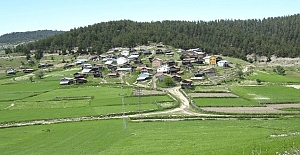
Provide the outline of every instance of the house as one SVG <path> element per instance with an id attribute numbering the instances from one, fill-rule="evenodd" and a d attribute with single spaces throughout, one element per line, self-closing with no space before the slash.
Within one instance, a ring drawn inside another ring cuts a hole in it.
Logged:
<path id="1" fill-rule="evenodd" d="M 77 65 L 79 65 L 83 64 L 87 62 L 87 59 L 77 59 L 76 62 Z"/>
<path id="2" fill-rule="evenodd" d="M 72 78 L 65 77 L 60 80 L 60 85 L 69 85 L 74 83 L 74 79 Z"/>
<path id="3" fill-rule="evenodd" d="M 158 67 L 162 65 L 163 63 L 162 59 L 156 58 L 155 57 L 152 61 L 152 67 Z"/>
<path id="4" fill-rule="evenodd" d="M 136 80 L 137 81 L 143 81 L 151 78 L 151 74 L 147 73 L 141 73 Z"/>
<path id="5" fill-rule="evenodd" d="M 159 49 L 155 51 L 155 54 L 163 54 L 163 51 L 160 49 Z"/>
<path id="6" fill-rule="evenodd" d="M 175 81 L 180 82 L 181 80 L 181 76 L 177 75 L 173 75 L 172 77 L 174 80 Z"/>
<path id="7" fill-rule="evenodd" d="M 169 67 L 166 65 L 162 65 L 157 68 L 157 73 L 169 73 L 170 67 Z"/>
<path id="8" fill-rule="evenodd" d="M 211 65 L 216 65 L 216 57 L 214 56 L 207 56 L 203 58 L 205 63 Z"/>
<path id="9" fill-rule="evenodd" d="M 152 53 L 148 50 L 146 50 L 141 52 L 145 55 L 151 55 Z"/>
<path id="10" fill-rule="evenodd" d="M 16 71 L 14 69 L 10 69 L 5 72 L 8 74 L 16 74 Z"/>
<path id="11" fill-rule="evenodd" d="M 170 59 L 167 61 L 167 65 L 170 66 L 174 66 L 176 64 L 174 59 Z"/>
<path id="12" fill-rule="evenodd" d="M 194 73 L 194 77 L 190 78 L 193 80 L 204 80 L 205 78 L 205 73 L 201 71 L 198 71 Z"/>
<path id="13" fill-rule="evenodd" d="M 122 65 L 129 62 L 130 61 L 126 58 L 124 57 L 121 57 L 117 58 L 116 62 L 117 60 L 117 65 Z"/>
<path id="14" fill-rule="evenodd" d="M 139 54 L 133 54 L 129 56 L 128 59 L 137 59 L 139 56 Z"/>
<path id="15" fill-rule="evenodd" d="M 83 84 L 87 83 L 87 80 L 84 78 L 77 78 L 76 81 L 77 84 Z"/>
<path id="16" fill-rule="evenodd" d="M 129 56 L 130 52 L 131 51 L 125 50 L 124 49 L 121 53 L 121 55 L 126 57 Z"/>
<path id="17" fill-rule="evenodd" d="M 81 72 L 83 73 L 87 73 L 86 74 L 90 72 L 92 69 L 88 68 L 83 68 Z"/>
<path id="18" fill-rule="evenodd" d="M 24 69 L 23 72 L 26 73 L 31 73 L 35 70 L 31 69 Z"/>
<path id="19" fill-rule="evenodd" d="M 226 60 L 220 60 L 222 61 L 218 61 L 217 64 L 219 67 L 229 67 L 230 62 Z"/>
<path id="20" fill-rule="evenodd" d="M 211 77 L 216 76 L 216 69 L 214 68 L 207 68 L 202 71 L 207 75 Z"/>
<path id="21" fill-rule="evenodd" d="M 192 82 L 194 82 L 190 79 L 186 79 L 182 81 L 181 81 L 180 85 L 181 83 L 181 88 L 184 89 L 192 89 Z"/>
<path id="22" fill-rule="evenodd" d="M 173 75 L 173 74 L 177 74 L 178 72 L 179 70 L 180 72 L 180 67 L 176 66 L 171 66 L 169 70 L 169 73 Z"/>
<path id="23" fill-rule="evenodd" d="M 116 70 L 117 68 L 117 66 L 113 64 L 111 64 L 106 67 L 111 70 Z"/>
<path id="24" fill-rule="evenodd" d="M 85 78 L 89 75 L 86 73 L 82 72 L 78 72 L 73 74 L 74 78 Z"/>
<path id="25" fill-rule="evenodd" d="M 110 73 L 107 75 L 111 78 L 115 78 L 119 77 L 119 73 L 117 72 L 114 72 Z"/>
<path id="26" fill-rule="evenodd" d="M 103 65 L 101 64 L 94 64 L 92 68 L 92 71 L 95 72 L 99 72 L 103 71 Z"/>
<path id="27" fill-rule="evenodd" d="M 102 77 L 102 72 L 96 71 L 93 73 L 93 75 L 95 78 L 100 77 Z"/>
<path id="28" fill-rule="evenodd" d="M 81 64 L 82 69 L 92 69 L 92 65 L 90 64 Z"/>
<path id="29" fill-rule="evenodd" d="M 182 60 L 182 65 L 187 65 L 191 64 L 191 61 L 187 59 L 183 59 L 185 60 Z"/>
<path id="30" fill-rule="evenodd" d="M 53 66 L 53 64 L 47 64 L 49 63 L 42 64 L 44 63 L 39 63 L 38 66 L 38 68 L 41 68 Z"/>

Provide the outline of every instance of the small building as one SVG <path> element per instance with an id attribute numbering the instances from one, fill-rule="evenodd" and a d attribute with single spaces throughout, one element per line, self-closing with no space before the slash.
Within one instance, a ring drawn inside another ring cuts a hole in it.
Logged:
<path id="1" fill-rule="evenodd" d="M 181 83 L 181 88 L 184 89 L 192 89 L 193 87 L 192 86 L 192 82 L 194 82 L 190 79 L 186 79 L 182 81 L 181 81 L 180 85 Z"/>
<path id="2" fill-rule="evenodd" d="M 77 84 L 83 84 L 87 83 L 87 80 L 84 78 L 77 78 L 76 81 Z"/>
<path id="3" fill-rule="evenodd" d="M 130 52 L 131 51 L 125 50 L 124 49 L 121 53 L 121 55 L 125 56 L 125 57 L 129 56 Z"/>
<path id="4" fill-rule="evenodd" d="M 214 56 L 207 56 L 203 58 L 205 63 L 211 65 L 216 65 L 216 57 Z"/>
<path id="5" fill-rule="evenodd" d="M 86 73 L 82 72 L 78 72 L 73 74 L 74 76 L 74 78 L 85 78 L 89 75 Z"/>
<path id="6" fill-rule="evenodd" d="M 118 78 L 119 77 L 119 73 L 117 72 L 111 72 L 113 73 L 109 73 L 108 76 L 111 78 Z"/>
<path id="7" fill-rule="evenodd" d="M 176 63 L 174 59 L 170 59 L 167 61 L 167 65 L 170 66 L 174 66 Z"/>
<path id="8" fill-rule="evenodd" d="M 79 65 L 83 64 L 87 62 L 87 59 L 77 59 L 76 62 L 77 65 Z"/>
<path id="9" fill-rule="evenodd" d="M 137 77 L 136 81 L 143 81 L 151 78 L 151 74 L 147 73 L 142 73 Z"/>
<path id="10" fill-rule="evenodd" d="M 31 69 L 24 69 L 23 72 L 26 73 L 31 73 L 35 70 Z"/>
<path id="11" fill-rule="evenodd" d="M 157 73 L 169 73 L 170 67 L 169 67 L 166 65 L 162 65 L 157 68 Z"/>
<path id="12" fill-rule="evenodd" d="M 169 70 L 169 73 L 173 75 L 173 74 L 177 74 L 180 70 L 180 67 L 176 66 L 171 66 Z"/>
<path id="13" fill-rule="evenodd" d="M 62 85 L 69 85 L 74 83 L 74 79 L 72 78 L 65 77 L 61 79 L 59 84 Z"/>
<path id="14" fill-rule="evenodd" d="M 230 62 L 226 60 L 220 60 L 222 61 L 218 61 L 217 64 L 219 67 L 229 67 Z"/>
<path id="15" fill-rule="evenodd" d="M 14 69 L 10 69 L 5 72 L 8 74 L 16 74 L 16 71 Z"/>
<path id="16" fill-rule="evenodd" d="M 102 77 L 102 72 L 97 71 L 93 73 L 93 75 L 95 78 Z"/>
<path id="17" fill-rule="evenodd" d="M 152 61 L 152 67 L 158 67 L 162 65 L 163 63 L 162 59 L 156 58 L 155 57 Z"/>
<path id="18" fill-rule="evenodd" d="M 124 57 L 121 57 L 117 58 L 116 62 L 117 60 L 117 65 L 122 65 L 127 63 L 130 61 L 126 58 Z"/>
<path id="19" fill-rule="evenodd" d="M 173 75 L 172 77 L 174 80 L 175 81 L 180 82 L 181 80 L 181 76 L 177 75 Z"/>

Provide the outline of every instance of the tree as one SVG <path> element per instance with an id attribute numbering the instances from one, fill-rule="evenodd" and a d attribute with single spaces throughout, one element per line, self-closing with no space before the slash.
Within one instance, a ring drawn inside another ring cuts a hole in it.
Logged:
<path id="1" fill-rule="evenodd" d="M 280 75 L 285 75 L 285 69 L 281 66 L 276 66 L 276 72 Z"/>
<path id="2" fill-rule="evenodd" d="M 43 56 L 43 51 L 41 50 L 37 50 L 35 54 L 35 59 L 39 61 Z"/>
<path id="3" fill-rule="evenodd" d="M 42 79 L 44 75 L 44 71 L 42 70 L 38 70 L 40 71 L 35 72 L 35 77 L 39 79 Z"/>
<path id="4" fill-rule="evenodd" d="M 174 86 L 175 84 L 174 80 L 172 80 L 174 79 L 168 76 L 165 76 L 163 80 L 167 87 L 168 86 Z"/>

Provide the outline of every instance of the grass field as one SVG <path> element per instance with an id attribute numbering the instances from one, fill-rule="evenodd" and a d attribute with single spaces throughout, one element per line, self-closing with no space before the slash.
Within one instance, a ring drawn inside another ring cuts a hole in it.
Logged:
<path id="1" fill-rule="evenodd" d="M 113 120 L 89 121 L 82 122 L 65 123 L 46 125 L 40 125 L 1 129 L 0 149 L 2 154 L 101 154 L 105 155 L 124 154 L 171 154 L 233 154 L 269 154 L 284 153 L 284 151 L 292 152 L 292 150 L 300 147 L 300 138 L 298 124 L 298 119 L 272 120 L 248 120 L 226 121 L 209 120 L 205 121 L 190 121 L 168 122 L 147 122 L 139 123 L 127 122 L 127 128 L 123 130 L 123 124 L 121 119 Z"/>
<path id="2" fill-rule="evenodd" d="M 214 106 L 261 106 L 260 102 L 261 103 L 295 103 L 300 102 L 300 90 L 298 89 L 288 87 L 279 85 L 268 85 L 266 86 L 234 86 L 230 87 L 232 93 L 236 94 L 240 98 L 193 98 L 193 102 L 194 101 L 196 105 L 201 106 L 209 106 L 207 107 Z M 222 87 L 218 88 L 219 87 L 208 86 L 207 88 L 203 87 L 201 87 L 202 89 L 197 88 L 194 92 L 201 92 L 224 91 L 227 89 L 222 89 Z"/>
<path id="3" fill-rule="evenodd" d="M 142 96 L 139 98 L 136 96 L 132 96 L 132 87 L 128 87 L 124 86 L 122 91 L 121 86 L 115 85 L 91 86 L 87 85 L 60 86 L 57 81 L 49 80 L 46 81 L 42 80 L 31 83 L 31 82 L 18 81 L 1 85 L 0 92 L 1 96 L 0 103 L 0 122 L 13 122 L 34 120 L 41 119 L 47 119 L 71 117 L 90 116 L 104 115 L 114 113 L 122 113 L 122 94 L 124 93 L 125 112 L 136 112 L 139 110 L 162 109 L 162 107 L 155 103 L 160 102 L 174 103 L 174 101 L 167 95 L 150 96 Z"/>
<path id="4" fill-rule="evenodd" d="M 287 75 L 283 76 L 273 72 L 255 71 L 253 75 L 249 77 L 249 79 L 254 80 L 259 79 L 263 82 L 281 83 L 300 83 L 300 74 L 295 72 L 287 72 Z"/>

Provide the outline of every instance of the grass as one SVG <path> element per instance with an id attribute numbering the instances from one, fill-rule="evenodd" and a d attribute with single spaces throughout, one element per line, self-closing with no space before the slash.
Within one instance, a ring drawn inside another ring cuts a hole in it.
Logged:
<path id="1" fill-rule="evenodd" d="M 161 105 L 157 105 L 156 102 L 166 102 L 171 103 L 175 102 L 167 95 L 151 96 L 141 96 L 139 100 L 137 96 L 132 96 L 132 87 L 123 86 L 123 92 L 120 85 L 104 85 L 98 86 L 82 85 L 60 86 L 57 80 L 46 80 L 42 79 L 42 80 L 31 83 L 32 82 L 17 81 L 10 83 L 2 84 L 0 88 L 1 99 L 0 100 L 0 122 L 29 121 L 27 120 L 47 119 L 71 117 L 90 116 L 104 115 L 112 113 L 122 113 L 122 100 L 121 96 L 124 92 L 125 97 L 124 100 L 126 112 L 132 112 L 140 110 L 161 109 Z"/>
<path id="2" fill-rule="evenodd" d="M 259 79 L 263 82 L 280 83 L 300 83 L 300 76 L 294 72 L 287 72 L 287 75 L 283 76 L 273 72 L 255 71 L 253 75 L 249 77 L 250 80 L 254 80 Z"/>
<path id="3" fill-rule="evenodd" d="M 134 154 L 200 154 L 232 154 L 251 154 L 255 153 L 266 154 L 271 154 L 282 153 L 290 150 L 294 147 L 299 149 L 300 143 L 300 135 L 270 138 L 270 135 L 295 133 L 300 132 L 298 125 L 298 119 L 274 120 L 248 120 L 226 121 L 209 120 L 205 121 L 190 121 L 168 122 L 147 122 L 139 123 L 127 122 L 127 127 L 124 131 L 123 124 L 121 119 L 113 120 L 89 121 L 82 122 L 65 123 L 46 125 L 40 125 L 1 129 L 0 149 L 3 154 L 100 154 Z"/>
<path id="4" fill-rule="evenodd" d="M 296 102 L 300 102 L 300 90 L 293 88 L 283 86 L 279 85 L 270 85 L 268 86 L 236 86 L 231 88 L 232 92 L 238 95 L 238 96 L 259 102 L 270 103 L 283 103 Z"/>

